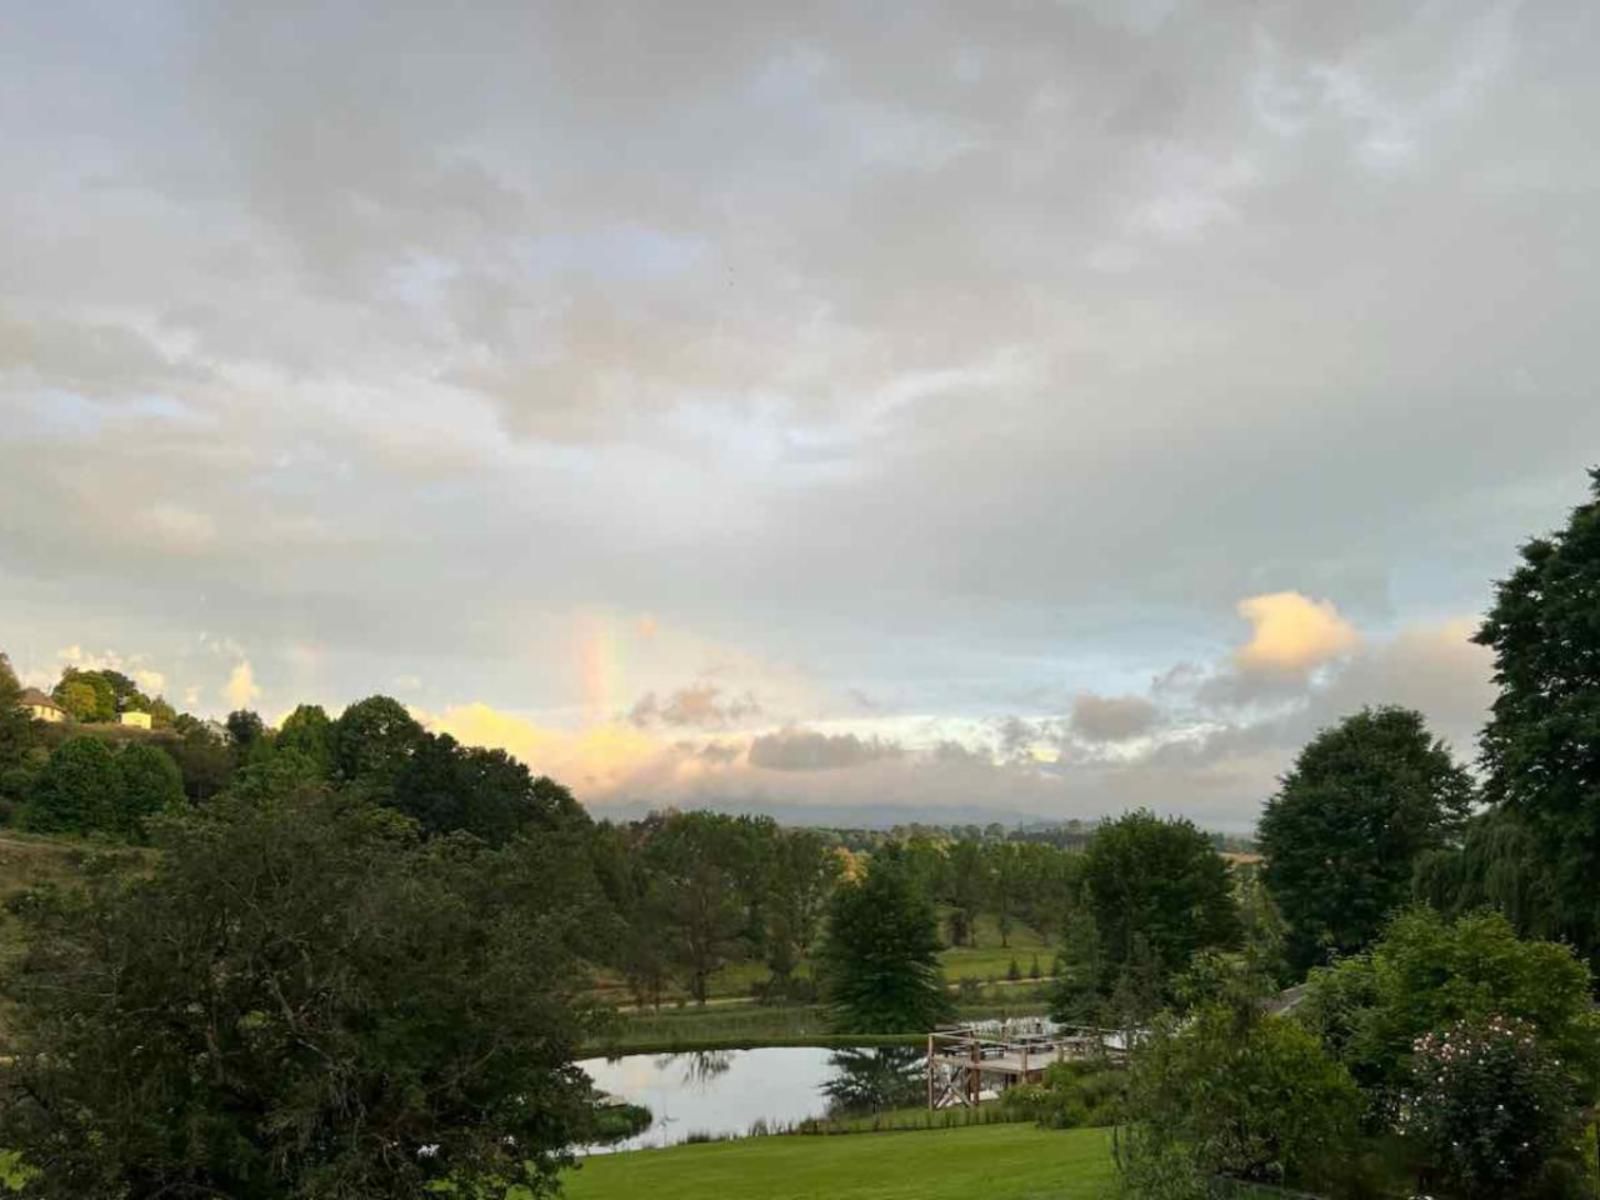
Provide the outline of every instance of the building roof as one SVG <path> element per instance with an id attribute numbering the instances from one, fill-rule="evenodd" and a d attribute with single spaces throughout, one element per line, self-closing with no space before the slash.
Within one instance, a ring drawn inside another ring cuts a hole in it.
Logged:
<path id="1" fill-rule="evenodd" d="M 65 711 L 53 698 L 36 688 L 25 688 L 21 693 L 18 701 L 21 706 L 28 707 L 47 707 L 61 711 Z"/>

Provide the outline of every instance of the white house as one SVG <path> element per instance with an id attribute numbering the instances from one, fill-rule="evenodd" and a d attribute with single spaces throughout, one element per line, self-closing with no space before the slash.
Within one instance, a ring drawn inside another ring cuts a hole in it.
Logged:
<path id="1" fill-rule="evenodd" d="M 148 730 L 152 729 L 152 719 L 150 713 L 130 710 L 122 712 L 119 717 L 119 723 L 124 726 Z"/>
<path id="2" fill-rule="evenodd" d="M 67 712 L 48 695 L 35 688 L 26 688 L 20 695 L 19 704 L 33 719 L 53 723 L 63 722 L 69 718 Z"/>

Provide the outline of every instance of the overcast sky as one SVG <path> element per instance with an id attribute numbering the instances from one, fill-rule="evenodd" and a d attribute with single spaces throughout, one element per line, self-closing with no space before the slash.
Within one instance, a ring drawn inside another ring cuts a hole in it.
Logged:
<path id="1" fill-rule="evenodd" d="M 199 713 L 395 694 L 437 728 L 514 750 L 598 809 L 700 803 L 891 821 L 904 816 L 1096 816 L 1139 804 L 1243 829 L 1307 735 L 1366 702 L 1416 704 L 1465 757 L 1491 694 L 1485 655 L 1466 640 L 1521 540 L 1560 522 L 1599 456 L 1600 8 L 1588 2 L 750 4 L 0 3 L 0 644 L 32 681 L 50 684 L 65 663 L 119 665 Z"/>

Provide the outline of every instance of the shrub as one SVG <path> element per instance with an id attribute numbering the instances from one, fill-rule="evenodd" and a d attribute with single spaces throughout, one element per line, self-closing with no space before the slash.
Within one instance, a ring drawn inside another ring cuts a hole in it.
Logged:
<path id="1" fill-rule="evenodd" d="M 1301 1186 L 1324 1181 L 1351 1143 L 1363 1101 L 1345 1068 L 1328 1058 L 1314 1037 L 1291 1020 L 1261 1015 L 1257 1008 L 1212 1004 L 1199 1008 L 1182 1026 L 1170 1018 L 1159 1018 L 1130 1059 L 1126 1112 L 1132 1126 L 1117 1144 L 1118 1166 L 1126 1185 L 1140 1189 L 1146 1175 L 1171 1181 L 1175 1163 L 1184 1163 L 1197 1180 L 1221 1174 L 1256 1182 Z"/>
<path id="2" fill-rule="evenodd" d="M 1099 1062 L 1065 1062 L 1049 1065 L 1041 1082 L 1011 1087 L 1001 1097 L 1001 1108 L 1014 1119 L 1035 1121 L 1041 1128 L 1062 1129 L 1111 1125 L 1115 1122 L 1126 1084 L 1126 1072 Z"/>
<path id="3" fill-rule="evenodd" d="M 1414 1042 L 1410 1085 L 1400 1093 L 1397 1127 L 1427 1151 L 1429 1162 L 1451 1189 L 1465 1196 L 1514 1196 L 1528 1193 L 1540 1180 L 1547 1162 L 1572 1140 L 1573 1086 L 1561 1060 L 1543 1048 L 1530 1022 L 1497 1016 L 1478 1022 L 1460 1021 L 1441 1031 L 1427 1033 Z"/>

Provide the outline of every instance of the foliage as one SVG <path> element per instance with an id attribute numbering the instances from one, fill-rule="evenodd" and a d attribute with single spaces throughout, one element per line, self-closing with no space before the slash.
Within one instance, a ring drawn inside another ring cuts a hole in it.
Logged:
<path id="1" fill-rule="evenodd" d="M 1089 907 L 1095 922 L 1101 959 L 1102 991 L 1111 989 L 1123 967 L 1152 965 L 1160 987 L 1186 968 L 1193 954 L 1204 948 L 1235 946 L 1241 930 L 1227 865 L 1215 852 L 1209 839 L 1187 820 L 1158 818 L 1143 810 L 1102 825 L 1084 853 L 1083 873 Z"/>
<path id="2" fill-rule="evenodd" d="M 1345 1069 L 1326 1055 L 1314 1037 L 1289 1019 L 1262 1015 L 1256 1007 L 1212 1004 L 1200 1008 L 1182 1025 L 1170 1018 L 1158 1019 L 1130 1056 L 1126 1105 L 1129 1128 L 1120 1132 L 1117 1153 L 1119 1172 L 1133 1194 L 1184 1192 L 1197 1181 L 1219 1174 L 1262 1183 L 1312 1186 L 1326 1179 L 1354 1138 L 1362 1098 Z"/>
<path id="3" fill-rule="evenodd" d="M 229 713 L 223 723 L 237 758 L 241 760 L 246 758 L 254 747 L 267 736 L 265 723 L 258 713 L 247 709 L 239 709 Z"/>
<path id="4" fill-rule="evenodd" d="M 1365 1088 L 1373 1091 L 1380 1107 L 1390 1106 L 1417 1038 L 1461 1021 L 1484 1021 L 1497 1016 L 1524 1021 L 1583 1077 L 1592 1080 L 1600 1057 L 1600 1033 L 1590 1009 L 1590 972 L 1569 947 L 1554 943 L 1519 939 L 1503 915 L 1481 911 L 1452 920 L 1422 906 L 1399 914 L 1370 951 L 1312 972 L 1306 999 L 1296 1013 Z"/>
<path id="5" fill-rule="evenodd" d="M 1408 1084 L 1400 1098 L 1397 1128 L 1424 1148 L 1435 1171 L 1452 1192 L 1467 1197 L 1513 1197 L 1536 1189 L 1545 1161 L 1571 1144 L 1574 1129 L 1573 1080 L 1559 1060 L 1544 1049 L 1529 1022 L 1495 1016 L 1478 1022 L 1460 1021 L 1445 1029 L 1423 1035 L 1413 1045 Z"/>
<path id="6" fill-rule="evenodd" d="M 821 957 L 824 985 L 834 1028 L 841 1032 L 919 1032 L 932 1029 L 949 1014 L 950 1004 L 938 966 L 939 941 L 933 906 L 896 852 L 887 849 L 875 855 L 864 879 L 843 884 L 834 891 Z"/>
<path id="7" fill-rule="evenodd" d="M 0 651 L 0 772 L 20 766 L 26 753 L 33 746 L 33 721 L 20 703 L 21 687 L 6 655 Z"/>
<path id="8" fill-rule="evenodd" d="M 68 666 L 52 692 L 52 697 L 74 720 L 87 723 L 115 722 L 118 712 L 118 695 L 107 673 L 99 671 L 84 671 Z"/>
<path id="9" fill-rule="evenodd" d="M 1451 844 L 1459 833 L 1473 798 L 1473 783 L 1465 769 L 1453 762 L 1443 743 L 1431 737 L 1420 714 L 1405 708 L 1366 709 L 1321 732 L 1302 750 L 1260 819 L 1259 838 L 1266 861 L 1264 880 L 1289 927 L 1288 953 L 1291 967 L 1298 973 L 1334 954 L 1347 954 L 1363 948 L 1377 935 L 1389 913 L 1409 898 L 1414 863 L 1421 853 Z"/>
<path id="10" fill-rule="evenodd" d="M 321 705 L 300 704 L 283 720 L 278 730 L 275 745 L 279 752 L 292 752 L 301 755 L 319 777 L 326 778 L 331 774 L 333 763 L 334 725 Z"/>
<path id="11" fill-rule="evenodd" d="M 1600 893 L 1593 885 L 1600 872 L 1600 616 L 1600 470 L 1591 472 L 1591 501 L 1574 509 L 1565 528 L 1521 547 L 1521 565 L 1497 585 L 1495 601 L 1475 640 L 1493 650 L 1499 693 L 1481 740 L 1486 797 L 1508 820 L 1526 830 L 1538 871 L 1547 883 L 1534 894 L 1538 907 L 1520 915 L 1519 928 L 1572 941 L 1588 957 L 1600 956 Z"/>
<path id="12" fill-rule="evenodd" d="M 136 741 L 124 747 L 115 757 L 120 780 L 120 795 L 114 832 L 127 839 L 138 841 L 145 839 L 148 821 L 158 813 L 181 804 L 184 798 L 182 780 L 178 765 L 159 747 Z"/>
<path id="13" fill-rule="evenodd" d="M 383 795 L 390 791 L 422 738 L 422 728 L 398 701 L 386 696 L 376 695 L 346 707 L 334 727 L 332 744 L 335 775 L 345 782 L 362 786 L 372 794 Z"/>
<path id="14" fill-rule="evenodd" d="M 467 831 L 494 845 L 503 844 L 526 828 L 553 830 L 588 818 L 566 789 L 546 778 L 534 779 L 526 766 L 502 750 L 463 747 L 448 735 L 419 734 L 385 801 L 418 821 L 421 830 L 430 835 L 453 831 Z"/>
<path id="15" fill-rule="evenodd" d="M 1063 931 L 1062 946 L 1055 963 L 1050 1012 L 1053 1019 L 1065 1025 L 1097 1024 L 1102 1016 L 1101 988 L 1103 972 L 1098 931 L 1092 916 L 1087 910 L 1080 910 L 1067 917 Z"/>
<path id="16" fill-rule="evenodd" d="M 23 814 L 23 823 L 30 831 L 84 834 L 97 830 L 116 830 L 123 825 L 119 811 L 122 778 L 112 751 L 104 741 L 84 735 L 71 738 L 57 747 L 35 780 Z"/>
<path id="17" fill-rule="evenodd" d="M 1042 1128 L 1063 1129 L 1111 1125 L 1123 1110 L 1126 1072 L 1109 1064 L 1089 1061 L 1051 1063 L 1040 1082 L 1020 1085 L 1007 1089 L 1001 1096 L 1002 1107 L 1015 1118 L 1033 1121 Z"/>
<path id="18" fill-rule="evenodd" d="M 233 1200 L 418 1197 L 447 1177 L 462 1191 L 517 1180 L 533 1195 L 549 1192 L 565 1146 L 586 1119 L 588 1083 L 569 1063 L 586 1029 L 572 993 L 583 983 L 568 948 L 583 917 L 570 899 L 583 891 L 569 848 L 528 843 L 493 851 L 467 838 L 419 842 L 408 823 L 368 804 L 310 789 L 278 802 L 217 801 L 211 813 L 158 822 L 160 856 L 143 876 L 94 877 L 83 894 L 35 893 L 12 905 L 27 927 L 28 952 L 4 977 L 4 992 L 15 1005 L 10 1037 L 15 1061 L 0 1079 L 0 1140 L 42 1171 L 36 1190 L 43 1197 L 124 1196 L 229 1197 Z"/>

